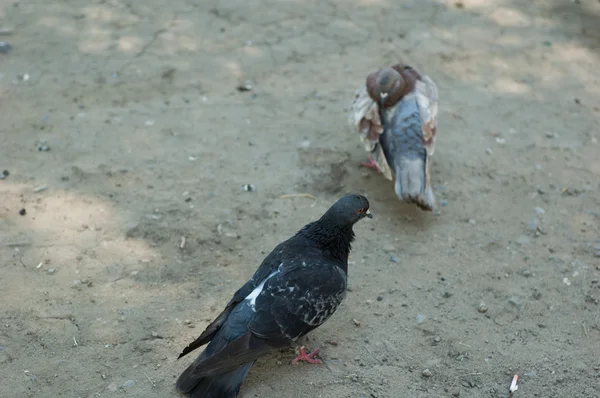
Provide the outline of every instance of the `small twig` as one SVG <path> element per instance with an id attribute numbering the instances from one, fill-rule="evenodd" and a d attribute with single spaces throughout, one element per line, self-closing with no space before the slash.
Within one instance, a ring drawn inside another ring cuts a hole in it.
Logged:
<path id="1" fill-rule="evenodd" d="M 589 335 L 586 327 L 584 322 L 582 322 L 582 327 L 587 338 L 589 339 Z"/>
<path id="2" fill-rule="evenodd" d="M 280 199 L 284 199 L 298 197 L 304 197 L 312 199 L 316 201 L 316 199 L 313 195 L 306 193 L 302 193 L 300 194 L 290 194 L 282 195 L 281 194 Z"/>
<path id="3" fill-rule="evenodd" d="M 74 346 L 78 346 L 78 343 L 75 337 L 76 336 L 73 336 Z"/>
<path id="4" fill-rule="evenodd" d="M 484 373 L 478 372 L 474 373 L 470 373 L 456 376 L 456 378 L 459 378 L 471 376 L 481 375 Z"/>
<path id="5" fill-rule="evenodd" d="M 186 243 L 186 238 L 187 237 L 183 236 L 182 235 L 180 244 L 179 246 L 182 251 L 185 247 Z"/>
<path id="6" fill-rule="evenodd" d="M 461 342 L 458 342 L 458 344 L 471 348 L 473 347 L 469 345 Z"/>
<path id="7" fill-rule="evenodd" d="M 18 247 L 27 246 L 31 245 L 31 243 L 27 241 L 19 241 L 15 242 L 9 242 L 1 244 L 1 246 L 10 247 Z"/>
<path id="8" fill-rule="evenodd" d="M 153 387 L 156 387 L 156 385 L 148 375 L 144 372 L 143 372 L 146 377 L 150 382 Z"/>
<path id="9" fill-rule="evenodd" d="M 367 352 L 376 360 L 381 364 L 383 362 L 373 354 L 366 345 L 364 347 Z"/>

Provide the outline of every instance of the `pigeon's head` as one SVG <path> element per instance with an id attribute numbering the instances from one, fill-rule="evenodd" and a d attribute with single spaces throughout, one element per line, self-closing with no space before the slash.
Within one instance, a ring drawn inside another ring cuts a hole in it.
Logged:
<path id="1" fill-rule="evenodd" d="M 380 104 L 383 104 L 389 96 L 394 94 L 404 88 L 405 82 L 401 74 L 396 70 L 392 68 L 385 68 L 377 72 L 375 72 L 367 79 L 372 87 L 372 92 L 375 97 L 374 99 Z"/>
<path id="2" fill-rule="evenodd" d="M 354 194 L 348 194 L 338 200 L 326 213 L 329 218 L 336 220 L 337 223 L 344 225 L 352 225 L 365 217 L 374 218 L 369 209 L 370 204 L 365 196 Z"/>

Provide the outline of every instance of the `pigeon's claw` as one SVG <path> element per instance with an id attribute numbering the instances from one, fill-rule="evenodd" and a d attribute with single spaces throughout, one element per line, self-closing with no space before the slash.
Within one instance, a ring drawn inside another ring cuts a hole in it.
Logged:
<path id="1" fill-rule="evenodd" d="M 376 163 L 370 155 L 369 157 L 369 162 L 361 162 L 360 165 L 364 167 L 371 168 L 376 170 L 380 173 L 382 173 L 382 172 Z"/>
<path id="2" fill-rule="evenodd" d="M 319 359 L 314 359 L 313 357 L 319 353 L 320 349 L 321 348 L 318 348 L 311 352 L 307 354 L 305 350 L 305 347 L 300 347 L 299 350 L 299 354 L 292 362 L 292 364 L 296 364 L 300 361 L 304 361 L 309 363 L 312 364 L 320 364 L 323 362 Z"/>

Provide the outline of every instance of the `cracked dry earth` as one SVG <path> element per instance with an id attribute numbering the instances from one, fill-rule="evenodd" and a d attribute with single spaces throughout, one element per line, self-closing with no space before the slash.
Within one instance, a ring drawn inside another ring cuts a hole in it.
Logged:
<path id="1" fill-rule="evenodd" d="M 506 397 L 513 374 L 521 375 L 515 397 L 600 397 L 600 154 L 600 80 L 600 4 L 596 1 L 439 0 L 255 1 L 87 1 L 34 2 L 13 0 L 0 2 L 0 29 L 13 51 L 0 54 L 0 169 L 11 173 L 0 182 L 0 397 L 177 397 L 173 381 L 193 358 L 174 359 L 208 324 L 275 245 L 318 216 L 345 191 L 367 194 L 376 218 L 357 225 L 346 301 L 333 317 L 304 342 L 310 350 L 320 345 L 325 365 L 290 365 L 294 348 L 276 353 L 257 362 L 241 391 L 243 397 Z M 440 130 L 432 171 L 439 213 L 425 213 L 396 200 L 392 183 L 358 165 L 367 155 L 346 124 L 347 111 L 357 87 L 371 70 L 403 60 L 430 75 L 440 87 Z M 242 184 L 254 184 L 254 193 L 241 190 Z M 315 197 L 282 197 L 303 192 Z"/>

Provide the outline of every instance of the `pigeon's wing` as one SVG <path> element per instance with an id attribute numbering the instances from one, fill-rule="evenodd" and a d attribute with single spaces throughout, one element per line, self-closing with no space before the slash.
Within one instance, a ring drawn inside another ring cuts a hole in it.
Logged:
<path id="1" fill-rule="evenodd" d="M 215 335 L 227 320 L 234 307 L 243 300 L 264 280 L 273 272 L 278 268 L 282 260 L 285 247 L 290 245 L 295 238 L 292 238 L 287 241 L 282 242 L 271 251 L 265 258 L 251 279 L 242 286 L 234 295 L 225 308 L 213 322 L 209 324 L 200 336 L 186 347 L 180 354 L 178 359 L 184 356 L 212 340 Z"/>
<path id="2" fill-rule="evenodd" d="M 369 96 L 365 83 L 355 92 L 355 98 L 351 106 L 349 115 L 348 122 L 353 133 L 357 132 L 367 151 L 372 151 L 379 140 L 379 135 L 382 134 L 384 129 L 380 119 L 378 104 Z"/>
<path id="3" fill-rule="evenodd" d="M 425 75 L 422 75 L 420 79 L 416 81 L 415 88 L 415 93 L 419 109 L 422 122 L 422 126 L 423 142 L 429 156 L 433 155 L 435 151 L 435 146 L 437 127 L 438 103 L 438 90 L 436 85 L 432 79 Z"/>
<path id="4" fill-rule="evenodd" d="M 379 142 L 379 139 L 384 130 L 380 116 L 378 104 L 369 96 L 365 83 L 356 91 L 354 100 L 351 105 L 348 120 L 349 125 L 351 130 L 354 134 L 358 133 L 366 151 L 370 152 L 373 159 L 386 178 L 392 181 L 392 174 L 387 160 Z"/>
<path id="5" fill-rule="evenodd" d="M 294 341 L 324 323 L 335 311 L 346 295 L 346 274 L 336 265 L 326 260 L 316 256 L 311 259 L 303 257 L 292 264 L 284 264 L 283 270 L 265 283 L 265 288 L 256 301 L 256 314 L 248 325 L 252 333 L 275 346 L 279 346 Z"/>

